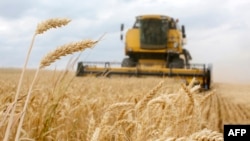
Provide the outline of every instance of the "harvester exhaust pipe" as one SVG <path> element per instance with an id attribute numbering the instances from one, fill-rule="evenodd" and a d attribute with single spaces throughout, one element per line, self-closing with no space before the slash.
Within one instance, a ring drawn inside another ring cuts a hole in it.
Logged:
<path id="1" fill-rule="evenodd" d="M 182 25 L 181 28 L 183 38 L 186 38 L 185 27 L 186 26 Z"/>
<path id="2" fill-rule="evenodd" d="M 123 40 L 123 36 L 124 24 L 122 23 L 120 27 L 121 34 L 120 37 L 121 42 Z"/>

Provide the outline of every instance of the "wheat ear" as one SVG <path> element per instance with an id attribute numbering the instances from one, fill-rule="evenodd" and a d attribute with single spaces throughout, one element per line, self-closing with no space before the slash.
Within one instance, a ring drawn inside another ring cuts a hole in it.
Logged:
<path id="1" fill-rule="evenodd" d="M 64 19 L 66 18 L 61 19 L 58 18 L 54 19 L 50 19 L 40 23 L 37 26 L 37 28 L 34 35 L 33 35 L 31 43 L 27 54 L 26 57 L 24 65 L 22 69 L 21 75 L 19 79 L 18 86 L 15 96 L 14 102 L 13 103 L 13 107 L 11 111 L 10 117 L 8 123 L 7 128 L 5 132 L 4 139 L 4 141 L 7 141 L 9 137 L 11 126 L 13 123 L 13 117 L 16 107 L 17 100 L 19 96 L 24 74 L 27 67 L 28 62 L 35 39 L 35 38 L 37 34 L 41 34 L 49 29 L 64 26 L 62 25 L 66 25 L 71 21 L 68 19 Z M 17 132 L 17 137 L 19 136 L 19 132 Z"/>
<path id="2" fill-rule="evenodd" d="M 199 140 L 214 141 L 223 141 L 223 134 L 216 131 L 210 130 L 205 128 L 205 129 L 199 131 L 194 133 L 188 137 L 192 140 Z"/>
<path id="3" fill-rule="evenodd" d="M 83 51 L 84 49 L 93 47 L 98 41 L 86 40 L 81 40 L 83 41 L 69 43 L 58 47 L 57 49 L 49 53 L 44 57 L 42 59 L 40 63 L 40 64 L 39 68 L 41 69 L 45 67 L 50 65 L 52 63 L 59 59 L 61 58 L 59 57 L 65 56 L 71 54 L 75 52 Z"/>
<path id="4" fill-rule="evenodd" d="M 105 112 L 101 121 L 100 125 L 101 127 L 108 123 L 109 118 L 111 113 L 109 113 L 115 109 L 124 107 L 129 108 L 133 108 L 134 107 L 134 103 L 122 102 L 120 103 L 116 103 L 109 106 Z"/>
<path id="5" fill-rule="evenodd" d="M 164 82 L 165 81 L 161 81 L 156 87 L 151 90 L 148 94 L 143 97 L 143 99 L 142 99 L 136 104 L 135 109 L 137 112 L 141 112 L 143 109 L 151 99 L 155 96 L 157 92 L 162 86 Z"/>
<path id="6" fill-rule="evenodd" d="M 184 91 L 188 96 L 191 103 L 192 104 L 194 104 L 194 98 L 189 88 L 183 84 L 182 85 L 181 84 L 182 88 Z"/>
<path id="7" fill-rule="evenodd" d="M 99 127 L 97 127 L 94 132 L 90 141 L 98 141 L 99 140 L 99 136 L 101 131 L 101 128 Z"/>
<path id="8" fill-rule="evenodd" d="M 48 66 L 53 62 L 58 59 L 60 59 L 61 56 L 65 56 L 69 54 L 71 54 L 78 51 L 82 51 L 83 49 L 91 47 L 95 44 L 97 43 L 97 41 L 85 40 L 87 41 L 83 41 L 67 44 L 62 46 L 58 48 L 54 51 L 48 54 L 41 60 L 39 68 L 37 70 L 31 85 L 29 89 L 28 93 L 24 106 L 22 113 L 22 114 L 18 127 L 16 138 L 15 140 L 19 140 L 18 139 L 20 135 L 20 132 L 22 124 L 24 119 L 25 113 L 27 109 L 28 104 L 32 91 L 33 86 L 37 78 L 39 71 L 46 66 Z"/>
<path id="9" fill-rule="evenodd" d="M 51 18 L 53 19 L 49 19 L 42 22 L 37 25 L 37 28 L 35 33 L 38 34 L 42 34 L 48 30 L 52 28 L 55 28 L 67 25 L 71 20 L 66 18 Z"/>

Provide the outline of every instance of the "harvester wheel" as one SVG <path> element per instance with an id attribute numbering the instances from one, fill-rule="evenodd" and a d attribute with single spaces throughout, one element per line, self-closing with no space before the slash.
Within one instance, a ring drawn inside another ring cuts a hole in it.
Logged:
<path id="1" fill-rule="evenodd" d="M 169 65 L 170 68 L 184 68 L 184 60 L 180 58 L 177 58 L 173 59 L 173 60 Z"/>
<path id="2" fill-rule="evenodd" d="M 124 58 L 121 65 L 123 67 L 135 67 L 136 65 L 136 64 L 133 59 L 129 58 Z"/>

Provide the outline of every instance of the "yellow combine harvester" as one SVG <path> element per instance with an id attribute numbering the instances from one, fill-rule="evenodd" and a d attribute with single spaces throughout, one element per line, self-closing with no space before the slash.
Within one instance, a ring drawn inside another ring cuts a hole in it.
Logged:
<path id="1" fill-rule="evenodd" d="M 123 75 L 131 75 L 140 76 L 147 75 L 173 77 L 177 77 L 183 79 L 187 84 L 195 77 L 197 81 L 196 83 L 200 84 L 204 89 L 210 89 L 211 73 L 211 68 L 203 64 L 191 64 L 188 62 L 192 59 L 190 53 L 185 49 L 183 47 L 185 43 L 186 36 L 185 31 L 185 27 L 182 25 L 180 29 L 178 25 L 178 20 L 175 20 L 171 17 L 162 15 L 144 15 L 140 16 L 137 16 L 134 24 L 132 28 L 127 31 L 125 39 L 125 53 L 127 57 L 120 63 L 121 67 L 110 67 L 118 63 L 106 62 L 79 62 L 77 67 L 77 71 L 76 75 L 79 76 L 89 75 L 89 74 L 98 76 Z M 98 67 L 97 64 L 104 64 L 104 67 Z M 121 28 L 122 32 L 124 27 L 122 23 Z M 121 40 L 123 37 L 121 34 Z"/>

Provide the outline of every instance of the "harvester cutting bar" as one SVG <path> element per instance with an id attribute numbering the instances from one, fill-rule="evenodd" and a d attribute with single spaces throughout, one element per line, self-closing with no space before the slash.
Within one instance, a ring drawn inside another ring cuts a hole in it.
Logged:
<path id="1" fill-rule="evenodd" d="M 137 66 L 139 67 L 128 67 L 116 68 L 111 67 L 111 63 L 105 63 L 105 67 L 90 66 L 85 64 L 87 63 L 83 62 L 79 62 L 78 64 L 77 71 L 77 76 L 83 76 L 87 75 L 102 76 L 119 75 L 138 76 L 151 76 L 172 77 L 178 77 L 185 80 L 187 84 L 195 77 L 197 81 L 204 89 L 208 89 L 210 88 L 210 84 L 211 76 L 210 68 L 205 66 L 206 65 L 200 65 L 194 64 L 190 65 L 185 68 L 161 68 L 143 67 Z"/>

